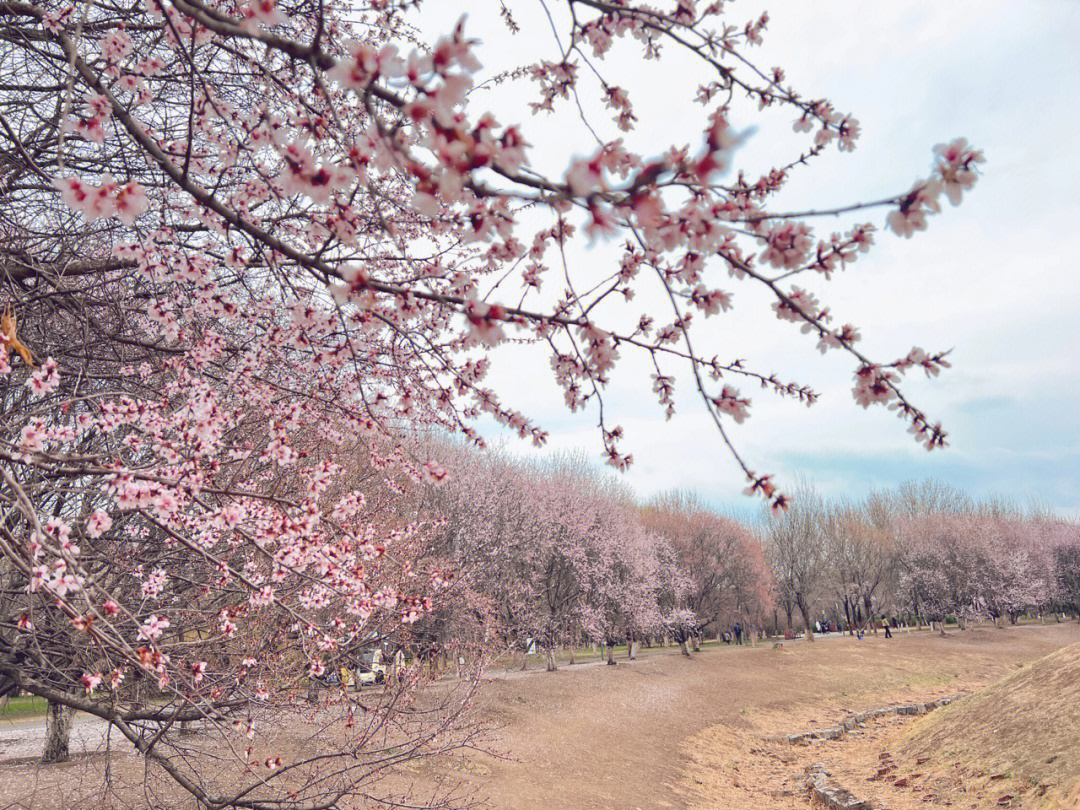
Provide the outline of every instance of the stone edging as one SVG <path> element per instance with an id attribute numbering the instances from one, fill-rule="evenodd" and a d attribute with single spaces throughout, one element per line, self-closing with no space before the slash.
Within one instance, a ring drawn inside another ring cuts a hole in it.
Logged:
<path id="1" fill-rule="evenodd" d="M 814 741 L 840 739 L 849 731 L 871 719 L 892 714 L 901 715 L 921 715 L 957 700 L 962 695 L 958 694 L 919 704 L 909 704 L 884 708 L 850 715 L 836 726 L 803 734 L 789 735 L 779 738 L 793 744 L 809 744 Z M 825 807 L 835 810 L 873 810 L 873 806 L 869 801 L 859 799 L 849 791 L 828 782 L 830 774 L 823 763 L 815 763 L 807 768 L 807 787 L 813 797 Z"/>
<path id="2" fill-rule="evenodd" d="M 921 715 L 953 702 L 963 695 L 958 694 L 923 703 L 893 706 L 850 715 L 837 725 L 800 734 L 785 735 L 777 739 L 793 744 L 809 744 L 816 741 L 840 739 L 853 729 L 871 719 L 893 714 L 900 715 Z"/>
<path id="3" fill-rule="evenodd" d="M 822 763 L 816 763 L 807 768 L 807 786 L 813 797 L 826 807 L 835 810 L 872 810 L 873 806 L 869 801 L 859 799 L 846 789 L 830 784 L 827 779 L 830 774 Z"/>

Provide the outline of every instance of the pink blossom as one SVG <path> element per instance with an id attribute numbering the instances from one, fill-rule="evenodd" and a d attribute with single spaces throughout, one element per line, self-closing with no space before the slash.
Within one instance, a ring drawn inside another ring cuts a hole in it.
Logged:
<path id="1" fill-rule="evenodd" d="M 772 227 L 766 235 L 767 246 L 761 255 L 761 259 L 778 268 L 790 268 L 798 266 L 805 261 L 813 245 L 810 234 L 810 229 L 802 223 L 786 223 Z"/>
<path id="2" fill-rule="evenodd" d="M 972 189 L 977 178 L 975 165 L 984 162 L 985 159 L 980 151 L 971 149 L 964 138 L 960 138 L 948 144 L 939 144 L 933 149 L 938 158 L 937 169 L 943 191 L 954 206 L 960 203 L 963 192 Z"/>
<path id="3" fill-rule="evenodd" d="M 917 181 L 910 192 L 901 202 L 899 209 L 890 213 L 887 220 L 888 226 L 898 235 L 909 239 L 915 231 L 925 230 L 927 226 L 926 214 L 941 211 L 937 199 L 942 189 L 941 181 L 935 179 L 924 181 Z"/>
<path id="4" fill-rule="evenodd" d="M 155 613 L 147 619 L 140 628 L 139 633 L 139 638 L 148 641 L 155 641 L 161 638 L 164 630 L 170 626 L 169 618 L 158 617 Z"/>
<path id="5" fill-rule="evenodd" d="M 431 483 L 443 483 L 448 475 L 448 471 L 433 460 L 425 463 L 423 467 L 424 475 L 424 479 Z"/>
<path id="6" fill-rule="evenodd" d="M 80 679 L 85 691 L 88 695 L 92 695 L 103 679 L 101 672 L 91 674 L 83 674 Z"/>
<path id="7" fill-rule="evenodd" d="M 471 329 L 466 339 L 467 345 L 481 344 L 492 346 L 504 340 L 505 336 L 501 324 L 506 318 L 505 311 L 499 305 L 489 304 L 475 299 L 471 299 L 466 302 L 464 310 L 465 315 Z"/>
<path id="8" fill-rule="evenodd" d="M 386 46 L 378 50 L 365 42 L 353 41 L 346 46 L 350 56 L 341 58 L 334 68 L 329 71 L 328 76 L 346 88 L 358 90 L 362 90 L 379 77 L 394 78 L 404 74 L 404 64 L 398 56 L 396 46 Z"/>
<path id="9" fill-rule="evenodd" d="M 277 6 L 274 0 L 254 0 L 241 8 L 241 14 L 244 18 L 246 30 L 254 30 L 254 25 L 260 23 L 268 27 L 288 24 L 289 19 Z"/>
<path id="10" fill-rule="evenodd" d="M 111 516 L 105 510 L 99 509 L 95 509 L 89 516 L 87 520 L 85 530 L 87 535 L 92 538 L 97 538 L 101 536 L 111 528 L 112 524 Z"/>
<path id="11" fill-rule="evenodd" d="M 733 417 L 736 423 L 741 424 L 748 415 L 750 400 L 739 396 L 739 392 L 731 386 L 724 385 L 720 396 L 711 400 L 719 412 L 725 413 Z"/>
<path id="12" fill-rule="evenodd" d="M 144 189 L 139 183 L 132 181 L 119 188 L 113 204 L 117 218 L 126 225 L 130 225 L 147 210 L 149 203 Z"/>
<path id="13" fill-rule="evenodd" d="M 27 423 L 21 430 L 19 447 L 22 454 L 29 454 L 43 451 L 44 447 L 44 441 L 46 433 L 43 420 L 35 419 Z"/>
<path id="14" fill-rule="evenodd" d="M 40 398 L 48 395 L 57 389 L 60 381 L 57 362 L 50 356 L 30 377 L 26 384 L 35 398 Z"/>

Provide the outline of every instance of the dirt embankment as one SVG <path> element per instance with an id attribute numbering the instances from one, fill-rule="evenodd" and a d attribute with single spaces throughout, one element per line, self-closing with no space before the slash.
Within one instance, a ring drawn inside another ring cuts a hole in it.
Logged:
<path id="1" fill-rule="evenodd" d="M 1024 807 L 1080 807 L 1080 644 L 1073 644 L 1032 663 L 916 724 L 897 746 L 907 757 L 926 758 L 926 765 L 936 771 L 966 773 L 970 788 L 983 787 L 1017 805 L 1023 796 Z"/>

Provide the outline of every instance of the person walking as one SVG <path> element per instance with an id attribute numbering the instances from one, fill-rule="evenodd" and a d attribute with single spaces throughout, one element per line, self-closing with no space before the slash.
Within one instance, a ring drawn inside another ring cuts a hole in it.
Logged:
<path id="1" fill-rule="evenodd" d="M 742 642 L 742 634 L 743 630 L 740 624 L 736 623 L 733 628 L 735 636 L 736 644 L 741 646 Z"/>
<path id="2" fill-rule="evenodd" d="M 887 640 L 893 638 L 890 626 L 890 622 L 887 617 L 884 621 L 885 632 L 884 636 Z"/>

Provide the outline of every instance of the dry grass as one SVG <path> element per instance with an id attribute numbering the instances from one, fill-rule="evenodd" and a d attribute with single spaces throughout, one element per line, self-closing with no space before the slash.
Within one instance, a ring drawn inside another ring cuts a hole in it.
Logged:
<path id="1" fill-rule="evenodd" d="M 1073 644 L 1030 664 L 986 688 L 920 720 L 901 742 L 901 749 L 908 757 L 929 757 L 927 765 L 937 771 L 948 770 L 966 775 L 971 786 L 995 782 L 1000 795 L 1013 795 L 1027 807 L 1080 807 L 1080 644 Z"/>

